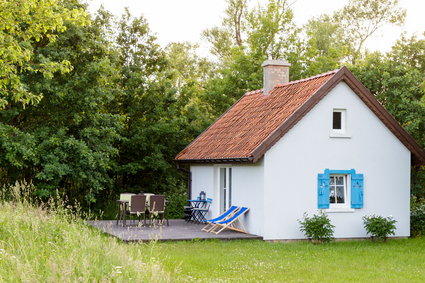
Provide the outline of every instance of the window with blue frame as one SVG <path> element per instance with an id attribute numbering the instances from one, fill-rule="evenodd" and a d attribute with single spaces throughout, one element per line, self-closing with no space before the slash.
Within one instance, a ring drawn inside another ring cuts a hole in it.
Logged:
<path id="1" fill-rule="evenodd" d="M 339 208 L 363 208 L 363 187 L 364 179 L 363 174 L 358 174 L 354 169 L 348 170 L 335 170 L 325 169 L 324 173 L 318 174 L 318 209 Z"/>

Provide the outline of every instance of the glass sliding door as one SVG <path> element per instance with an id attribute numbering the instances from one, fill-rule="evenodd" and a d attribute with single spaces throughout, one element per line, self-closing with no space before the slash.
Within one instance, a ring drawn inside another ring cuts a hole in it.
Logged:
<path id="1" fill-rule="evenodd" d="M 232 168 L 228 167 L 221 167 L 223 168 L 219 168 L 219 180 L 220 202 L 220 213 L 224 212 L 225 211 L 231 206 L 232 192 Z"/>

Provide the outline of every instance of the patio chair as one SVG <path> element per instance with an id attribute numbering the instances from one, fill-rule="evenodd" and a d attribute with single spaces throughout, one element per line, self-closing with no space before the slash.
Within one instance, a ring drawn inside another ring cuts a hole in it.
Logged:
<path id="1" fill-rule="evenodd" d="M 228 229 L 236 231 L 243 233 L 247 233 L 242 222 L 240 221 L 240 217 L 247 212 L 248 212 L 249 208 L 245 207 L 241 207 L 234 215 L 227 219 L 222 221 L 216 222 L 209 232 L 213 233 L 218 234 L 223 231 L 223 230 Z M 236 224 L 238 223 L 239 225 Z"/>
<path id="2" fill-rule="evenodd" d="M 192 209 L 193 220 L 196 222 L 203 223 L 205 223 L 206 219 L 205 217 L 209 210 L 210 206 L 212 202 L 212 198 L 207 198 L 205 203 L 206 204 L 201 207 L 196 207 Z"/>
<path id="3" fill-rule="evenodd" d="M 131 202 L 131 197 L 135 194 L 131 193 L 121 193 L 120 196 L 119 201 L 126 201 L 126 203 L 122 202 L 120 202 L 118 210 L 117 223 L 118 226 L 119 220 L 123 220 L 124 224 L 125 222 L 125 218 L 126 214 L 130 212 Z"/>
<path id="4" fill-rule="evenodd" d="M 167 226 L 169 226 L 168 220 L 168 216 L 166 219 L 165 214 L 165 210 L 166 208 L 165 203 L 165 199 L 164 195 L 152 195 L 151 197 L 150 195 L 149 213 L 151 216 L 150 222 L 152 225 L 152 215 L 156 215 L 155 214 L 162 217 L 161 218 L 160 222 L 162 226 L 162 224 L 165 218 L 167 222 Z"/>
<path id="5" fill-rule="evenodd" d="M 132 204 L 130 210 L 130 216 L 132 216 L 136 215 L 138 218 L 138 223 L 140 224 L 141 215 L 143 215 L 144 221 L 144 225 L 146 225 L 146 196 L 144 195 L 132 195 L 131 198 L 131 202 Z"/>
<path id="6" fill-rule="evenodd" d="M 239 207 L 235 206 L 232 206 L 222 214 L 219 216 L 213 219 L 206 220 L 205 223 L 208 223 L 200 230 L 208 232 L 213 228 L 215 223 L 221 221 L 223 221 L 231 217 L 235 213 L 239 210 Z"/>
<path id="7" fill-rule="evenodd" d="M 188 222 L 192 219 L 193 213 L 193 209 L 194 207 L 190 205 L 189 206 L 185 206 L 183 207 L 184 217 L 183 217 L 186 222 Z"/>
<path id="8" fill-rule="evenodd" d="M 143 195 L 147 196 L 146 197 L 146 203 L 149 208 L 150 205 L 150 197 L 156 194 L 150 193 L 144 193 Z"/>

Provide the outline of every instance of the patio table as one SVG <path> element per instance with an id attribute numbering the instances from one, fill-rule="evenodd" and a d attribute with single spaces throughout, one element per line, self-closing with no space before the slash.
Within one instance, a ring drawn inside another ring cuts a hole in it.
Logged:
<path id="1" fill-rule="evenodd" d="M 190 204 L 191 205 L 192 213 L 189 219 L 189 221 L 196 221 L 196 216 L 193 209 L 196 208 L 202 208 L 206 206 L 207 202 L 206 198 L 205 200 L 195 199 L 197 200 L 187 200 Z"/>

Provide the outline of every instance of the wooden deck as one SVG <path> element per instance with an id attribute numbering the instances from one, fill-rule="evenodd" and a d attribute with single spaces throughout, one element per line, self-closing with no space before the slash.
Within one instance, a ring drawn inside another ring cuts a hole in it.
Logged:
<path id="1" fill-rule="evenodd" d="M 166 241 L 181 241 L 197 239 L 217 239 L 226 240 L 249 239 L 262 239 L 262 237 L 256 235 L 240 233 L 235 231 L 227 230 L 223 231 L 217 235 L 207 232 L 201 231 L 202 225 L 200 224 L 188 223 L 180 219 L 175 220 L 169 220 L 169 226 L 163 225 L 164 226 L 146 227 L 137 227 L 137 220 L 135 225 L 123 227 L 121 224 L 117 225 L 115 220 L 89 221 L 87 223 L 92 226 L 99 229 L 108 234 L 118 238 L 126 242 L 151 241 L 151 240 Z"/>

